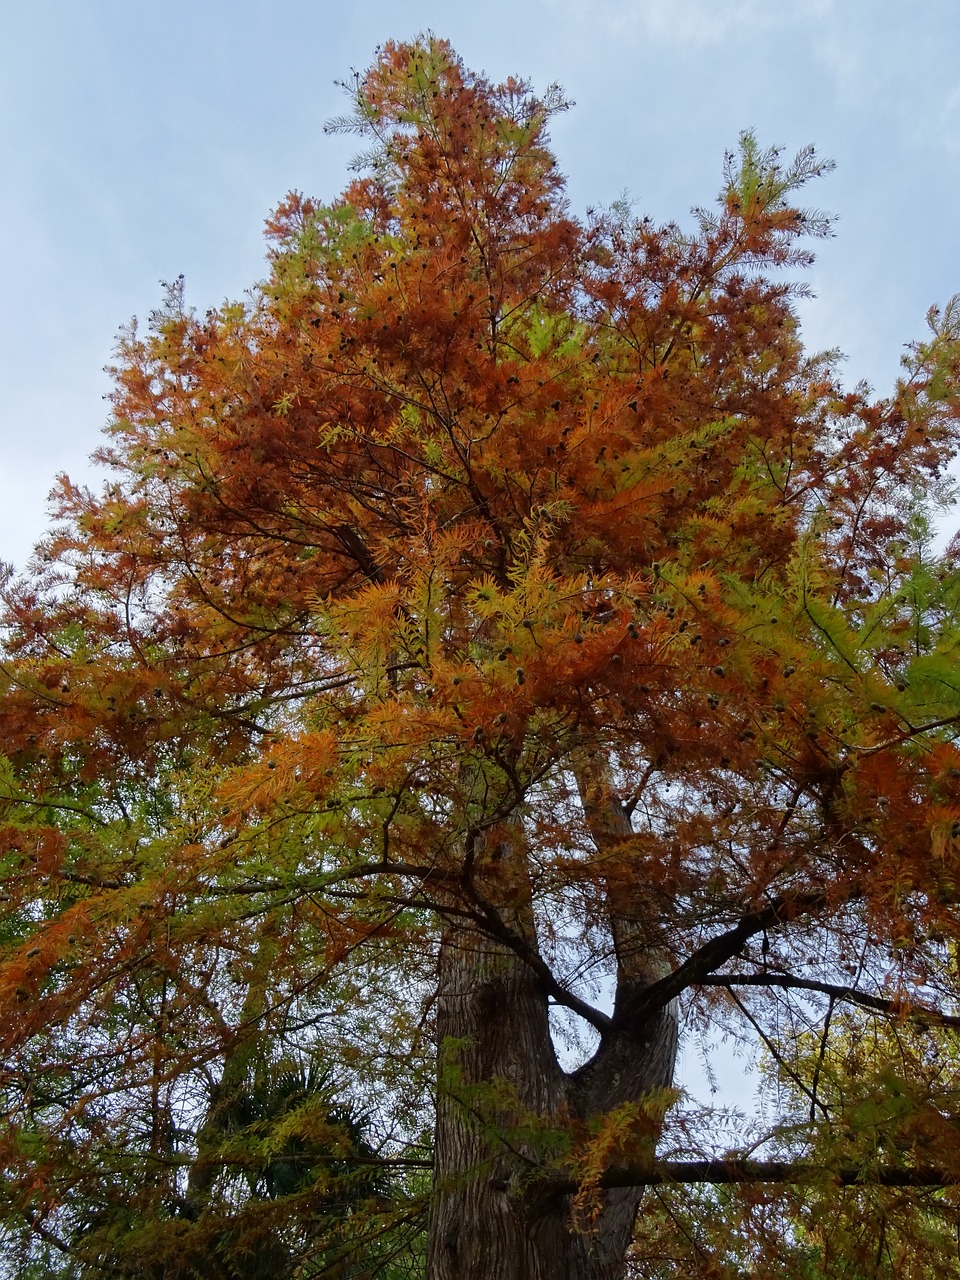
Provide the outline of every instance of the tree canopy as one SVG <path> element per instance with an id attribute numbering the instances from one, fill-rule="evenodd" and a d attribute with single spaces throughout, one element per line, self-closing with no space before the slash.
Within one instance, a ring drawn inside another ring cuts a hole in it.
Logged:
<path id="1" fill-rule="evenodd" d="M 328 205 L 294 192 L 268 221 L 269 274 L 243 301 L 196 313 L 175 281 L 147 325 L 121 333 L 100 492 L 58 481 L 55 525 L 22 578 L 7 577 L 0 693 L 0 1031 L 5 1057 L 2 1229 L 23 1276 L 408 1276 L 556 1280 L 673 1276 L 940 1276 L 958 1272 L 957 944 L 960 939 L 960 566 L 954 545 L 938 552 L 931 521 L 948 494 L 960 415 L 960 301 L 933 311 L 890 396 L 841 387 L 836 354 L 804 351 L 794 306 L 809 239 L 830 233 L 829 219 L 798 204 L 800 188 L 830 168 L 809 148 L 788 163 L 746 132 L 725 163 L 719 200 L 684 227 L 656 225 L 622 205 L 575 218 L 546 133 L 563 95 L 472 74 L 441 39 L 384 45 L 369 70 L 348 83 L 350 128 L 366 147 L 343 194 Z M 722 1033 L 762 1050 L 768 1105 L 749 1125 L 689 1101 L 675 1083 L 676 1048 Z"/>

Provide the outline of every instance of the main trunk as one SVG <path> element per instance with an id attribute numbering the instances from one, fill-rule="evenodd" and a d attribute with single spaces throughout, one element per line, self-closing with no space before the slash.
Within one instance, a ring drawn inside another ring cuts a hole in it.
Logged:
<path id="1" fill-rule="evenodd" d="M 538 1136 L 535 1116 L 545 1128 L 589 1118 L 671 1083 L 678 1031 L 672 1008 L 640 1028 L 614 1030 L 606 1036 L 593 1060 L 575 1074 L 566 1074 L 558 1064 L 549 1032 L 547 999 L 532 969 L 512 952 L 471 929 L 448 930 L 441 953 L 437 1015 L 440 1055 L 433 1208 L 429 1228 L 427 1280 L 617 1280 L 622 1276 L 642 1188 L 608 1191 L 589 1230 L 580 1230 L 572 1219 L 569 1196 L 548 1193 L 537 1181 L 536 1169 L 544 1160 L 549 1140 Z"/>

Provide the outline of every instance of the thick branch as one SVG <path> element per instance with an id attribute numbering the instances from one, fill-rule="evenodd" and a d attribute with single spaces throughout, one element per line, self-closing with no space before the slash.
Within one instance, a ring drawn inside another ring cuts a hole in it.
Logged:
<path id="1" fill-rule="evenodd" d="M 806 1162 L 756 1161 L 737 1158 L 663 1162 L 647 1165 L 626 1165 L 608 1169 L 601 1179 L 601 1186 L 607 1189 L 646 1185 L 768 1183 L 790 1185 L 822 1180 L 845 1186 L 878 1186 L 896 1188 L 930 1188 L 960 1185 L 960 1174 L 936 1166 L 900 1167 L 874 1167 L 842 1166 L 831 1168 Z M 559 1179 L 549 1186 L 558 1194 L 574 1194 L 581 1186 L 575 1179 Z"/>
<path id="2" fill-rule="evenodd" d="M 740 952 L 751 937 L 786 923 L 802 914 L 816 913 L 826 905 L 828 899 L 822 891 L 780 896 L 762 908 L 744 915 L 735 927 L 705 943 L 675 970 L 642 990 L 625 1011 L 630 1020 L 644 1019 L 663 1008 L 689 987 L 697 985 Z"/>

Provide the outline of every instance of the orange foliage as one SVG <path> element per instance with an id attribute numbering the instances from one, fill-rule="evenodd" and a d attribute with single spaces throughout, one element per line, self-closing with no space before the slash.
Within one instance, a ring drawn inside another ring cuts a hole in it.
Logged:
<path id="1" fill-rule="evenodd" d="M 59 481 L 57 521 L 27 576 L 5 588 L 7 638 L 0 720 L 9 767 L 0 796 L 5 918 L 0 969 L 17 1125 L 44 1134 L 56 1180 L 82 1147 L 87 1177 L 96 1181 L 96 1144 L 67 1107 L 52 1121 L 32 1104 L 32 1072 L 68 1073 L 75 1098 L 93 1072 L 102 1132 L 195 1171 L 155 1175 L 156 1199 L 215 1195 L 202 1166 L 217 1116 L 217 1081 L 253 1074 L 292 1051 L 328 1058 L 379 1101 L 387 1147 L 418 1138 L 386 1100 L 425 1095 L 436 1030 L 427 993 L 438 958 L 488 952 L 526 972 L 546 1023 L 548 998 L 602 1038 L 588 1069 L 557 1076 L 555 1114 L 596 1133 L 584 1190 L 602 1232 L 602 1176 L 640 1115 L 651 1154 L 664 1119 L 657 1102 L 587 1087 L 678 998 L 693 1027 L 720 1016 L 775 1043 L 790 978 L 817 997 L 947 1014 L 957 997 L 954 952 L 960 944 L 960 693 L 950 674 L 959 640 L 960 580 L 955 555 L 934 556 L 919 495 L 934 488 L 956 450 L 960 314 L 937 314 L 889 399 L 843 393 L 830 362 L 803 352 L 786 274 L 810 261 L 800 238 L 827 226 L 795 203 L 796 189 L 826 168 L 809 150 L 788 167 L 745 134 L 716 207 L 687 234 L 614 209 L 581 222 L 568 209 L 546 130 L 561 101 L 469 74 L 445 43 L 387 44 L 355 90 L 357 125 L 376 148 L 369 167 L 329 207 L 295 193 L 269 219 L 270 275 L 249 301 L 194 314 L 178 281 L 144 333 L 132 325 L 120 338 L 102 492 Z M 613 1014 L 592 1005 L 591 967 L 615 993 Z M 24 1205 L 30 1206 L 30 1155 L 11 1155 Z M 197 1119 L 192 1138 L 174 1136 L 176 1109 Z M 740 997 L 720 1008 L 710 987 L 727 983 Z M 528 1110 L 535 1089 L 509 1080 Z"/>

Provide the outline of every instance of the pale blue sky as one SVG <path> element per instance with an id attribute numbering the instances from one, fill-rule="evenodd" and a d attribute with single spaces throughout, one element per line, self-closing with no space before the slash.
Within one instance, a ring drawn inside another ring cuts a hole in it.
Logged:
<path id="1" fill-rule="evenodd" d="M 482 4 L 368 0 L 363 5 L 296 0 L 167 0 L 161 5 L 115 0 L 5 0 L 0 6 L 0 260 L 5 295 L 0 332 L 0 558 L 22 562 L 44 523 L 45 496 L 57 469 L 81 475 L 105 417 L 103 367 L 119 325 L 156 304 L 160 280 L 185 272 L 189 300 L 201 309 L 240 293 L 263 273 L 262 218 L 290 187 L 330 199 L 343 187 L 351 139 L 324 137 L 321 125 L 344 105 L 333 80 L 367 64 L 377 43 L 430 28 L 451 39 L 468 64 L 497 78 L 520 72 L 540 87 L 557 79 L 578 105 L 554 127 L 554 141 L 576 210 L 628 193 L 653 217 L 683 219 L 692 204 L 710 200 L 718 189 L 722 153 L 746 126 L 791 151 L 810 141 L 839 164 L 810 199 L 838 214 L 837 239 L 822 247 L 813 280 L 819 299 L 803 311 L 811 343 L 844 348 L 850 377 L 889 387 L 904 343 L 921 333 L 926 307 L 960 289 L 956 231 L 960 160 L 960 1 L 932 0 L 913 7 L 887 0 L 598 0 L 590 8 L 570 0 L 487 0 Z"/>
<path id="2" fill-rule="evenodd" d="M 186 275 L 188 299 L 201 310 L 240 293 L 263 273 L 262 219 L 291 187 L 331 200 L 344 185 L 352 140 L 325 137 L 321 126 L 345 104 L 333 80 L 369 63 L 376 44 L 429 28 L 451 39 L 468 64 L 497 78 L 521 73 L 541 88 L 558 80 L 578 105 L 555 123 L 554 142 L 576 211 L 630 193 L 642 211 L 664 220 L 685 218 L 691 205 L 711 201 L 719 187 L 723 152 L 745 127 L 791 151 L 811 141 L 839 167 L 809 198 L 838 215 L 837 238 L 821 246 L 811 279 L 819 297 L 802 311 L 810 342 L 847 351 L 849 380 L 866 377 L 882 391 L 895 379 L 903 344 L 922 333 L 926 308 L 960 290 L 957 207 L 960 190 L 960 0 L 929 0 L 910 6 L 890 0 L 596 0 L 590 9 L 572 0 L 487 0 L 481 3 L 367 0 L 361 5 L 302 0 L 177 0 L 0 0 L 0 265 L 4 290 L 0 334 L 0 558 L 22 564 L 45 523 L 45 496 L 58 469 L 82 477 L 106 415 L 104 366 L 119 325 L 157 304 L 160 280 Z M 750 1093 L 751 1078 L 721 1053 L 727 1085 L 739 1076 L 741 1097 Z M 699 1075 L 690 1055 L 685 1078 Z"/>

